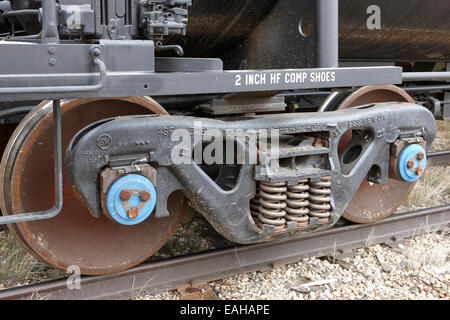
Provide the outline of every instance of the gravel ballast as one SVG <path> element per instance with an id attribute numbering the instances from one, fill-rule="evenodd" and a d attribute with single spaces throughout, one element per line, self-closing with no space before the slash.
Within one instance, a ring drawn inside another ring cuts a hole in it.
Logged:
<path id="1" fill-rule="evenodd" d="M 237 275 L 209 283 L 219 299 L 228 300 L 275 300 L 279 299 L 312 300 L 368 299 L 372 300 L 383 299 L 397 300 L 402 299 L 450 299 L 450 264 L 449 260 L 450 244 L 448 233 L 422 235 L 403 241 L 398 247 L 392 248 L 386 245 L 377 245 L 357 250 L 348 257 L 336 260 L 331 257 L 317 259 L 313 257 L 305 259 L 298 263 L 277 267 L 268 271 L 247 273 Z M 163 299 L 168 300 L 182 298 L 176 290 L 164 293 L 144 296 L 137 298 L 143 300 Z"/>

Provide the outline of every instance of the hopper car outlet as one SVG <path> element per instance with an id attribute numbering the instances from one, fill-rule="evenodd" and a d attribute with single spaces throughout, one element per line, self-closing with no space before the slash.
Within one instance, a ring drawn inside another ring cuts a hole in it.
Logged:
<path id="1" fill-rule="evenodd" d="M 101 0 L 0 1 L 0 127 L 3 158 L 0 167 L 0 224 L 7 224 L 22 245 L 33 255 L 52 267 L 63 269 L 76 264 L 83 274 L 95 275 L 113 273 L 133 267 L 156 253 L 176 230 L 190 206 L 204 216 L 220 235 L 236 243 L 247 244 L 301 236 L 332 227 L 342 218 L 358 223 L 377 222 L 393 213 L 426 170 L 427 156 L 436 134 L 435 117 L 446 117 L 448 106 L 449 55 L 450 28 L 433 27 L 440 38 L 423 47 L 423 33 L 405 43 L 401 31 L 414 29 L 417 21 L 435 26 L 434 19 L 422 18 L 402 21 L 400 34 L 396 35 L 398 15 L 384 17 L 382 27 L 366 29 L 366 21 L 355 16 L 361 11 L 363 16 L 371 1 L 305 0 L 252 0 L 248 1 L 192 0 L 105 1 Z M 410 81 L 426 81 L 435 95 L 408 95 Z M 381 7 L 405 4 L 423 13 L 424 1 L 379 1 Z M 433 11 L 450 12 L 450 3 L 434 4 Z M 304 100 L 316 109 L 305 112 L 301 107 Z M 384 44 L 377 39 L 392 39 Z M 438 67 L 447 71 L 431 72 Z"/>

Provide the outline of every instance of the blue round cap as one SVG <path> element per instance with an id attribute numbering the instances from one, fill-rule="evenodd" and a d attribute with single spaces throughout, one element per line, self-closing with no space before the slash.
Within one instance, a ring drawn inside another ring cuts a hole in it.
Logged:
<path id="1" fill-rule="evenodd" d="M 147 219 L 152 213 L 156 204 L 156 189 L 150 180 L 142 175 L 134 174 L 129 174 L 118 179 L 112 184 L 107 193 L 107 208 L 112 219 L 121 224 L 126 225 L 136 225 Z M 139 211 L 137 217 L 133 218 L 128 217 L 127 209 L 135 208 Z M 120 193 L 125 190 L 130 191 L 131 196 L 127 201 L 123 201 L 120 197 Z M 150 199 L 147 201 L 142 201 L 139 196 L 140 193 L 146 191 L 150 194 Z"/>
<path id="2" fill-rule="evenodd" d="M 426 167 L 427 158 L 425 149 L 421 145 L 417 144 L 413 144 L 404 148 L 401 153 L 398 162 L 398 171 L 402 179 L 408 182 L 413 182 L 418 180 L 422 175 Z M 419 161 L 416 157 L 418 153 L 422 153 L 425 157 Z M 414 161 L 414 168 L 408 168 L 408 161 Z M 418 169 L 422 170 L 421 174 L 417 174 Z"/>

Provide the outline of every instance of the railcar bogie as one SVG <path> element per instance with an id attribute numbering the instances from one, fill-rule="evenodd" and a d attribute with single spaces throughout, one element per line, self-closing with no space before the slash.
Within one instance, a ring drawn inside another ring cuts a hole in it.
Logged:
<path id="1" fill-rule="evenodd" d="M 447 18 L 450 3 L 439 1 L 381 1 L 374 7 L 370 1 L 304 0 L 225 1 L 213 0 L 65 0 L 27 1 L 0 1 L 0 147 L 4 149 L 0 172 L 0 224 L 6 224 L 24 248 L 46 264 L 63 269 L 75 264 L 86 274 L 113 273 L 134 266 L 155 253 L 175 231 L 189 206 L 200 212 L 221 235 L 240 245 L 301 236 L 332 227 L 342 218 L 358 223 L 371 223 L 389 216 L 402 202 L 427 167 L 427 154 L 436 135 L 435 117 L 449 117 L 449 31 Z M 397 15 L 407 5 L 411 15 Z M 424 7 L 432 14 L 423 16 Z"/>

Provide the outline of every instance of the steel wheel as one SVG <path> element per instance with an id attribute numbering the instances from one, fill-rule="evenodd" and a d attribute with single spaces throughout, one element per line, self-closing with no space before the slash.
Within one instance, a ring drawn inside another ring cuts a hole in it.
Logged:
<path id="1" fill-rule="evenodd" d="M 165 244 L 181 222 L 187 203 L 183 194 L 179 192 L 172 194 L 168 206 L 170 217 L 158 219 L 153 216 L 139 225 L 129 227 L 115 223 L 103 215 L 99 219 L 93 218 L 64 173 L 63 210 L 60 215 L 53 219 L 9 225 L 8 227 L 25 249 L 38 259 L 51 266 L 65 270 L 69 265 L 78 265 L 83 274 L 93 275 L 113 273 L 132 267 L 147 259 Z M 16 129 L 5 150 L 0 169 L 0 184 L 1 208 L 4 215 L 8 215 L 48 209 L 54 204 L 53 165 L 52 107 L 50 102 L 43 102 L 30 113 Z M 63 150 L 65 150 L 72 137 L 85 126 L 101 119 L 125 115 L 156 113 L 166 115 L 166 111 L 152 99 L 142 98 L 107 99 L 89 99 L 66 101 L 61 104 Z"/>
<path id="2" fill-rule="evenodd" d="M 343 216 L 347 220 L 358 223 L 368 223 L 381 220 L 392 214 L 403 202 L 413 188 L 415 184 L 391 179 L 385 184 L 380 185 L 370 183 L 366 177 L 345 210 Z M 370 86 L 364 87 L 350 94 L 343 93 L 332 96 L 319 111 L 329 111 L 340 110 L 366 104 L 388 102 L 402 102 L 415 103 L 413 99 L 403 90 L 393 85 L 383 85 L 379 86 Z M 353 137 L 350 132 L 344 135 L 339 144 L 339 152 L 341 152 Z"/>

